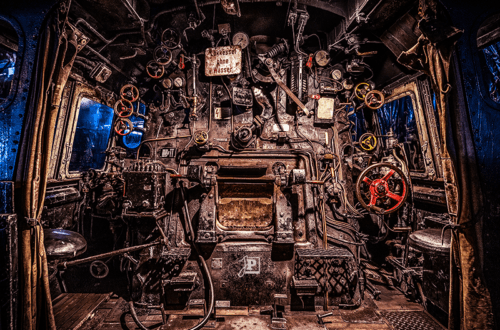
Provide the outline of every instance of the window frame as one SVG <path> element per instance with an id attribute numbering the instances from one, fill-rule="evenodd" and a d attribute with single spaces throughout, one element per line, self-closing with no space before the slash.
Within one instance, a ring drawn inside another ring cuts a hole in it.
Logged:
<path id="1" fill-rule="evenodd" d="M 64 138 L 59 146 L 61 153 L 60 163 L 58 177 L 63 180 L 81 178 L 84 172 L 69 172 L 69 166 L 73 149 L 73 145 L 80 111 L 80 107 L 82 99 L 85 98 L 89 99 L 112 108 L 114 107 L 114 98 L 102 98 L 102 93 L 98 93 L 94 88 L 76 81 L 73 91 L 71 101 L 68 103 L 66 111 L 68 127 L 57 127 L 62 130 L 65 128 L 66 132 L 62 134 Z M 114 146 L 115 142 L 113 131 L 114 124 L 116 117 L 113 112 L 112 126 L 107 148 Z M 97 171 L 106 171 L 108 167 L 106 163 L 102 169 L 94 169 Z M 58 120 L 63 119 L 64 114 L 60 112 Z M 61 126 L 65 125 L 57 125 Z"/>
<path id="2" fill-rule="evenodd" d="M 471 33 L 470 48 L 472 53 L 473 63 L 479 94 L 485 103 L 489 105 L 492 108 L 500 111 L 500 103 L 495 102 L 490 96 L 489 91 L 489 87 L 486 82 L 486 78 L 483 73 L 484 66 L 483 63 L 484 59 L 480 58 L 483 56 L 482 52 L 482 48 L 478 48 L 478 38 L 477 34 L 482 25 L 490 18 L 497 15 L 500 16 L 500 11 L 495 13 L 486 15 L 480 17 L 477 21 L 473 30 L 473 33 Z M 495 41 L 500 42 L 500 37 Z"/>
<path id="3" fill-rule="evenodd" d="M 417 83 L 417 77 L 398 84 L 397 82 L 389 88 L 385 87 L 384 91 L 388 94 L 385 99 L 386 104 L 407 96 L 411 96 L 420 146 L 425 168 L 423 172 L 410 171 L 411 178 L 429 180 L 434 181 L 440 177 L 442 177 L 439 159 L 439 144 L 438 135 L 435 117 L 433 113 L 428 113 L 434 109 L 427 109 L 429 100 L 425 100 L 430 97 L 429 93 L 422 93 L 419 87 L 420 83 Z M 376 125 L 380 127 L 378 110 L 374 117 L 376 121 Z M 432 101 L 430 98 L 430 105 L 432 108 Z"/>
<path id="4" fill-rule="evenodd" d="M 18 93 L 21 70 L 22 65 L 24 57 L 25 44 L 24 35 L 22 30 L 18 23 L 13 19 L 11 17 L 0 14 L 0 19 L 10 24 L 12 28 L 16 31 L 18 38 L 18 49 L 16 53 L 15 73 L 12 82 L 11 89 L 5 101 L 0 102 L 0 111 L 6 109 L 11 106 L 16 97 Z"/>

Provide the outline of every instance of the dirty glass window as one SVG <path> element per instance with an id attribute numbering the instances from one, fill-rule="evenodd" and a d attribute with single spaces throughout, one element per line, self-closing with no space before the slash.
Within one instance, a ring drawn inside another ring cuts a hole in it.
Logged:
<path id="1" fill-rule="evenodd" d="M 18 46 L 18 37 L 16 32 L 12 26 L 6 21 L 0 20 L 0 104 L 4 102 L 8 97 L 12 89 L 12 85 L 15 72 L 15 66 L 17 58 Z"/>
<path id="2" fill-rule="evenodd" d="M 388 135 L 391 130 L 399 142 L 403 144 L 408 158 L 408 166 L 411 171 L 424 172 L 425 170 L 425 166 L 421 149 L 414 109 L 412 99 L 410 95 L 408 95 L 385 104 L 377 112 L 382 135 Z"/>
<path id="3" fill-rule="evenodd" d="M 129 135 L 123 136 L 122 141 L 124 146 L 129 149 L 136 149 L 140 144 L 142 140 L 143 134 L 144 122 L 145 122 L 143 117 L 133 115 L 128 118 L 133 124 L 134 129 Z M 138 113 L 142 115 L 146 115 L 146 106 L 142 103 L 134 103 L 134 113 Z"/>
<path id="4" fill-rule="evenodd" d="M 73 143 L 73 147 L 69 167 L 69 172 L 80 172 L 92 169 L 103 169 L 106 156 L 106 151 L 112 127 L 112 123 L 114 110 L 107 106 L 90 99 L 82 98 L 80 105 L 79 115 Z"/>
<path id="5" fill-rule="evenodd" d="M 496 14 L 485 20 L 478 30 L 477 37 L 477 45 L 480 52 L 482 72 L 485 85 L 486 91 L 492 101 L 500 104 L 500 14 Z"/>

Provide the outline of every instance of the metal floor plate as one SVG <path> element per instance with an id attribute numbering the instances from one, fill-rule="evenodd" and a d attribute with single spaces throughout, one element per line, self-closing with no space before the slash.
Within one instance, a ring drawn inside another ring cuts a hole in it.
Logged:
<path id="1" fill-rule="evenodd" d="M 395 330 L 442 330 L 445 329 L 424 312 L 414 311 L 380 311 L 379 313 L 390 323 Z"/>

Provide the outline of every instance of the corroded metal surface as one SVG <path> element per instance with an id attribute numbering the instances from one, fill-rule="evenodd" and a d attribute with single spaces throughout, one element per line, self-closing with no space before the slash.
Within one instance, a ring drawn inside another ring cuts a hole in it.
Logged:
<path id="1" fill-rule="evenodd" d="M 222 46 L 224 47 L 210 48 L 205 49 L 205 76 L 218 76 L 233 75 L 241 73 L 242 65 L 242 51 L 240 46 Z"/>

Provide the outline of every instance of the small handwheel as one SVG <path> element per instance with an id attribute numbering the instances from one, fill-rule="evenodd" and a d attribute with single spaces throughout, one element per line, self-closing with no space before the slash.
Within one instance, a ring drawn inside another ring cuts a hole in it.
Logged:
<path id="1" fill-rule="evenodd" d="M 127 118 L 131 116 L 133 114 L 134 110 L 133 104 L 128 100 L 125 99 L 121 99 L 116 102 L 114 107 L 114 111 L 117 116 L 121 118 Z"/>
<path id="2" fill-rule="evenodd" d="M 357 84 L 354 90 L 354 92 L 357 98 L 361 100 L 364 100 L 366 96 L 372 89 L 370 85 L 371 84 L 369 84 L 365 82 L 360 82 L 362 83 Z"/>
<path id="3" fill-rule="evenodd" d="M 400 169 L 393 165 L 388 163 L 380 163 L 369 166 L 361 173 L 356 184 L 356 194 L 361 206 L 371 212 L 382 214 L 388 214 L 397 211 L 405 202 L 409 193 L 409 182 L 407 177 Z"/>
<path id="4" fill-rule="evenodd" d="M 137 101 L 139 98 L 139 92 L 138 88 L 131 84 L 126 84 L 121 88 L 120 93 L 121 98 L 128 101 L 133 102 Z"/>
<path id="5" fill-rule="evenodd" d="M 105 278 L 109 273 L 109 269 L 108 267 L 103 261 L 99 260 L 95 260 L 90 264 L 89 269 L 90 272 L 93 277 L 99 279 Z"/>
<path id="6" fill-rule="evenodd" d="M 176 31 L 174 29 L 168 28 L 162 32 L 161 40 L 162 44 L 168 48 L 169 49 L 173 49 L 177 48 L 180 44 L 181 39 L 180 38 L 180 34 Z"/>
<path id="7" fill-rule="evenodd" d="M 385 98 L 382 92 L 376 90 L 372 90 L 367 93 L 365 98 L 364 100 L 367 107 L 373 110 L 376 110 L 382 107 L 384 103 L 385 99 Z"/>
<path id="8" fill-rule="evenodd" d="M 120 118 L 115 122 L 114 127 L 114 129 L 116 133 L 122 136 L 125 136 L 129 134 L 133 131 L 133 127 L 134 128 L 132 123 L 129 119 L 125 118 Z"/>
<path id="9" fill-rule="evenodd" d="M 163 66 L 166 66 L 170 64 L 173 58 L 172 51 L 165 46 L 160 46 L 155 49 L 153 53 L 153 57 L 156 62 L 157 63 Z"/>
<path id="10" fill-rule="evenodd" d="M 199 131 L 195 133 L 194 141 L 198 146 L 202 146 L 206 144 L 208 140 L 208 133 L 205 131 Z"/>
<path id="11" fill-rule="evenodd" d="M 162 77 L 164 73 L 164 67 L 153 60 L 153 61 L 148 62 L 147 67 L 146 65 L 146 70 L 148 74 L 151 78 L 158 79 Z"/>
<path id="12" fill-rule="evenodd" d="M 371 151 L 375 149 L 377 145 L 377 139 L 375 135 L 371 133 L 365 133 L 360 137 L 359 142 L 359 144 L 363 150 L 367 151 Z"/>

